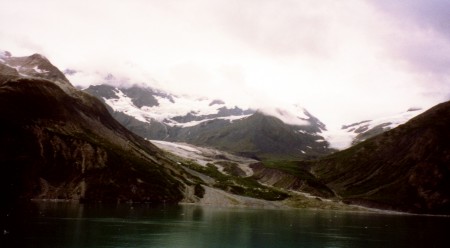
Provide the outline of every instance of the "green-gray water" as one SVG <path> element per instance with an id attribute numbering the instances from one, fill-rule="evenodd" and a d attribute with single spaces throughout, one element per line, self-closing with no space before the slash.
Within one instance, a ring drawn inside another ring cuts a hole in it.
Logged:
<path id="1" fill-rule="evenodd" d="M 158 247 L 259 247 L 365 247 L 449 247 L 450 218 L 441 217 L 363 213 L 305 210 L 276 210 L 204 207 L 196 206 L 154 207 L 142 205 L 85 205 L 61 203 L 37 203 L 17 212 L 22 212 L 21 216 L 11 216 L 8 230 L 3 230 L 2 247 Z"/>

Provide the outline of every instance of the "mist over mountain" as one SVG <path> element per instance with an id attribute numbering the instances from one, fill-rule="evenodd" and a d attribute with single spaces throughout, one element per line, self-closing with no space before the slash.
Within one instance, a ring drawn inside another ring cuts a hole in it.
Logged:
<path id="1" fill-rule="evenodd" d="M 285 109 L 275 107 L 257 110 L 227 104 L 221 100 L 204 98 L 196 99 L 169 94 L 152 88 L 135 85 L 129 88 L 112 86 L 104 84 L 87 87 L 85 91 L 97 97 L 108 105 L 110 111 L 115 118 L 130 130 L 147 139 L 183 142 L 199 145 L 209 146 L 235 153 L 260 159 L 273 157 L 284 158 L 298 158 L 309 159 L 328 154 L 333 151 L 326 140 L 320 134 L 326 129 L 325 125 L 303 108 L 295 106 Z"/>

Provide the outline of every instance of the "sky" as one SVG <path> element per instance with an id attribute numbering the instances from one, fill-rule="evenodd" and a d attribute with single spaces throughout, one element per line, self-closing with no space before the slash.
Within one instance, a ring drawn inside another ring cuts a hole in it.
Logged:
<path id="1" fill-rule="evenodd" d="M 402 1 L 380 0 L 276 0 L 103 0 L 44 0 L 40 1 L 0 0 L 0 49 L 10 51 L 15 57 L 41 53 L 62 70 L 69 68 L 79 72 L 69 78 L 73 84 L 80 86 L 102 83 L 108 74 L 113 74 L 119 84 L 144 84 L 174 93 L 222 99 L 228 102 L 258 108 L 297 104 L 305 108 L 332 129 L 357 121 L 376 118 L 401 112 L 411 107 L 428 107 L 450 99 L 450 0 L 414 0 Z"/>

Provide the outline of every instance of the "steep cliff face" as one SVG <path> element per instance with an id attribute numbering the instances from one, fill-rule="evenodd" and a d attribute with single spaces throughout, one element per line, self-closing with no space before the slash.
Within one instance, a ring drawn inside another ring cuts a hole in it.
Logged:
<path id="1" fill-rule="evenodd" d="M 0 188 L 2 199 L 11 200 L 38 198 L 43 199 L 68 199 L 72 200 L 114 202 L 121 201 L 174 202 L 180 202 L 189 183 L 189 178 L 180 167 L 164 156 L 163 152 L 150 143 L 130 132 L 111 117 L 104 105 L 97 99 L 75 89 L 68 82 L 61 87 L 60 83 L 56 83 L 38 75 L 25 75 L 8 65 L 2 64 L 0 68 L 0 147 Z"/>
<path id="2" fill-rule="evenodd" d="M 384 208 L 421 213 L 450 214 L 450 102 L 445 102 L 434 107 L 401 126 L 370 139 L 346 150 L 334 154 L 315 163 L 312 170 L 315 175 L 333 189 L 348 202 L 362 204 L 374 207 Z"/>

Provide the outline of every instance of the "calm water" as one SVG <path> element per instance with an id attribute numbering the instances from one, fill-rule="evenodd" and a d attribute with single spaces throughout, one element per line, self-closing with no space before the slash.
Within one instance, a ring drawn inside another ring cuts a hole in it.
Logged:
<path id="1" fill-rule="evenodd" d="M 64 203 L 39 203 L 19 211 L 22 215 L 14 217 L 7 234 L 3 234 L 1 247 L 177 247 L 311 247 L 384 247 L 450 247 L 450 218 L 398 215 L 391 215 L 305 210 L 275 210 L 219 208 L 193 206 L 159 207 L 121 205 L 117 206 L 68 204 Z"/>

